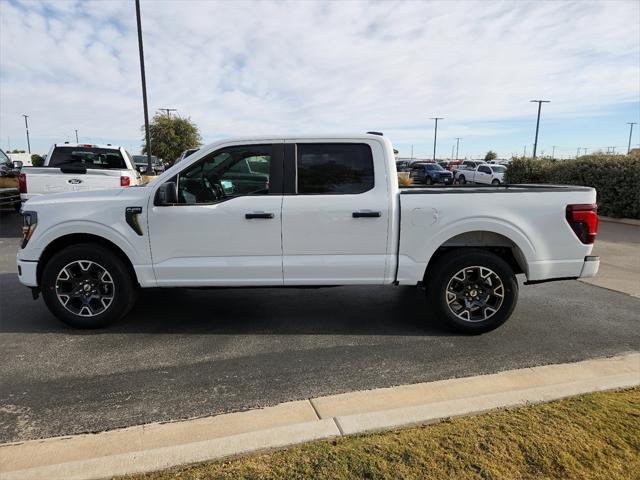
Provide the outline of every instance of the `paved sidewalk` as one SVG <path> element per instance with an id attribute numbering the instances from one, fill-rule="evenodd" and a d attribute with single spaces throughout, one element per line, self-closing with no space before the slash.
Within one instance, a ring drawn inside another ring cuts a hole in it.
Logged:
<path id="1" fill-rule="evenodd" d="M 584 279 L 584 282 L 631 295 L 640 298 L 640 221 L 638 225 L 621 223 L 614 221 L 609 221 L 605 218 L 601 220 L 593 254 L 600 256 L 600 268 L 596 277 Z"/>
<path id="2" fill-rule="evenodd" d="M 325 438 L 435 422 L 449 417 L 481 413 L 494 409 L 553 400 L 595 391 L 632 387 L 640 384 L 640 352 L 616 357 L 507 371 L 495 374 L 341 394 L 282 404 L 262 409 L 170 423 L 156 423 L 95 434 L 87 434 L 0 445 L 0 477 L 4 480 L 50 479 L 85 480 L 164 469 L 169 467 L 280 447 Z"/>

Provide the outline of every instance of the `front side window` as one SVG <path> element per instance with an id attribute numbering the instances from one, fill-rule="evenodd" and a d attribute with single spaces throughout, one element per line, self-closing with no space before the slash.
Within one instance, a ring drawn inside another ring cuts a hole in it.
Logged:
<path id="1" fill-rule="evenodd" d="M 218 202 L 239 196 L 254 195 L 266 195 L 270 193 L 269 175 L 273 149 L 271 145 L 250 145 L 244 146 L 230 147 L 214 152 L 179 174 L 177 180 L 178 202 L 182 204 L 205 204 Z"/>
<path id="2" fill-rule="evenodd" d="M 478 169 L 481 173 L 485 173 L 490 174 L 491 172 L 489 168 L 484 166 L 480 166 Z"/>
<path id="3" fill-rule="evenodd" d="M 297 146 L 297 166 L 298 194 L 354 194 L 366 192 L 374 187 L 374 174 L 373 159 L 371 149 L 367 144 L 336 143 L 332 144 L 327 143 L 319 144 L 304 143 Z"/>

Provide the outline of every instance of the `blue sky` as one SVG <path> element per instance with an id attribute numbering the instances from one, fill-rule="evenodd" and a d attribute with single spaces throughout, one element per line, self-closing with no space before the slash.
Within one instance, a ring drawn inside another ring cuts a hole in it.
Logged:
<path id="1" fill-rule="evenodd" d="M 387 133 L 403 156 L 423 157 L 432 155 L 433 116 L 445 117 L 438 129 L 438 157 L 449 157 L 456 137 L 462 137 L 459 156 L 476 157 L 491 149 L 506 157 L 532 148 L 537 107 L 529 99 L 546 98 L 552 102 L 544 105 L 538 150 L 566 157 L 575 154 L 577 148 L 627 150 L 628 122 L 640 120 L 640 1 L 567 2 L 380 2 L 346 1 L 342 2 L 142 1 L 142 11 L 150 111 L 169 106 L 198 123 L 206 143 L 228 136 L 273 133 L 338 133 L 377 130 Z M 119 143 L 138 153 L 143 121 L 134 6 L 132 1 L 58 1 L 52 2 L 0 0 L 0 147 L 26 148 L 23 113 L 28 113 L 33 152 L 45 153 L 52 143 L 75 139 L 76 128 L 81 141 Z M 640 145 L 640 129 L 636 125 L 632 144 Z"/>

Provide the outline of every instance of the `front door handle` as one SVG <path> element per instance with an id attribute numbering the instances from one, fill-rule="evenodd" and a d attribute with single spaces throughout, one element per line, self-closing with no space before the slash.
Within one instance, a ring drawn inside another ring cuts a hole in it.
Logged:
<path id="1" fill-rule="evenodd" d="M 381 212 L 377 211 L 357 211 L 352 213 L 353 218 L 376 218 L 381 217 Z"/>
<path id="2" fill-rule="evenodd" d="M 271 213 L 259 212 L 253 212 L 251 213 L 246 213 L 245 216 L 246 219 L 273 219 L 275 214 Z"/>

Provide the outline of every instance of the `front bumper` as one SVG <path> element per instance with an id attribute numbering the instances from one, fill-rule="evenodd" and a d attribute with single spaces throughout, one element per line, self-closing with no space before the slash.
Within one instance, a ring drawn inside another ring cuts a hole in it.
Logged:
<path id="1" fill-rule="evenodd" d="M 586 278 L 593 277 L 598 273 L 600 261 L 599 256 L 586 256 L 584 260 L 583 266 L 580 274 L 580 278 Z"/>
<path id="2" fill-rule="evenodd" d="M 18 253 L 17 263 L 18 277 L 20 282 L 24 285 L 30 287 L 38 287 L 37 277 L 37 273 L 38 261 L 31 261 L 21 260 Z"/>

